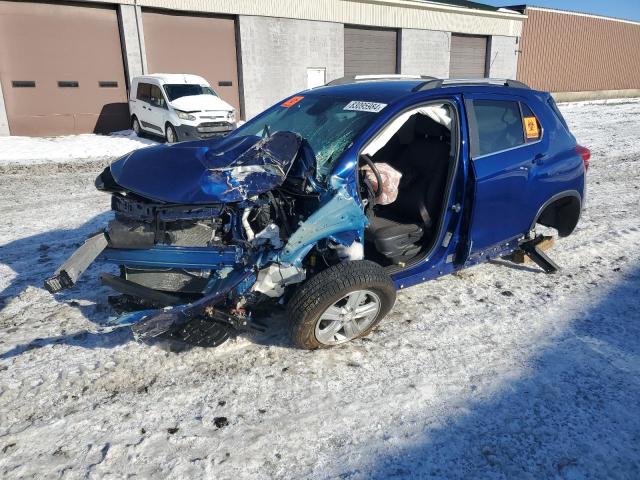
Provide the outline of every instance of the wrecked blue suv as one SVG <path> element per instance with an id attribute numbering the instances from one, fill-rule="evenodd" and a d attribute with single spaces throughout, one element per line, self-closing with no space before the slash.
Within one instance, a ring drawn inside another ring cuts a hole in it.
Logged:
<path id="1" fill-rule="evenodd" d="M 568 236 L 576 226 L 583 206 L 589 151 L 577 144 L 550 95 L 511 80 L 460 81 L 417 78 L 346 78 L 293 96 L 263 112 L 224 138 L 145 148 L 126 155 L 99 174 L 95 187 L 111 194 L 114 217 L 104 231 L 91 237 L 44 284 L 51 293 L 73 285 L 84 270 L 96 259 L 120 265 L 120 276 L 103 273 L 100 280 L 121 294 L 109 298 L 112 305 L 121 315 L 115 323 L 131 326 L 137 338 L 168 337 L 197 345 L 214 346 L 224 342 L 235 330 L 268 329 L 268 307 L 286 303 L 293 344 L 305 349 L 327 347 L 367 335 L 392 308 L 397 291 L 518 250 L 550 273 L 558 268 L 537 246 L 543 237 L 534 233 L 537 223 L 554 228 L 560 236 Z"/>

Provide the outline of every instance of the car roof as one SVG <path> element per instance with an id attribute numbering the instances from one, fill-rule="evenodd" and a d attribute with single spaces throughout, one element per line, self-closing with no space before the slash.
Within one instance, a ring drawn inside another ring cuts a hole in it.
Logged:
<path id="1" fill-rule="evenodd" d="M 346 77 L 331 82 L 324 86 L 311 89 L 306 92 L 324 95 L 342 97 L 358 100 L 365 100 L 392 103 L 402 98 L 425 91 L 440 92 L 445 90 L 452 93 L 469 93 L 478 92 L 525 95 L 537 93 L 521 82 L 505 79 L 439 79 L 431 77 L 409 76 L 392 75 L 392 76 L 379 76 Z"/>
<path id="2" fill-rule="evenodd" d="M 159 73 L 149 74 L 137 77 L 133 80 L 154 80 L 168 84 L 190 84 L 209 85 L 209 83 L 202 77 L 193 74 Z"/>

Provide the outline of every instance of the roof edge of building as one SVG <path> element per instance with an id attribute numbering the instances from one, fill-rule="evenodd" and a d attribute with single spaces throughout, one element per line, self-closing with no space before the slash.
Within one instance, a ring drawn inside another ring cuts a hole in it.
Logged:
<path id="1" fill-rule="evenodd" d="M 589 18 L 593 18 L 611 21 L 632 24 L 640 26 L 640 21 L 636 21 L 632 20 L 615 17 L 611 17 L 607 16 L 576 11 L 570 10 L 563 10 L 546 7 L 540 7 L 532 5 L 517 5 L 519 6 L 507 7 L 505 8 L 524 8 L 524 11 L 528 10 L 545 11 L 554 13 L 578 16 L 581 16 Z"/>

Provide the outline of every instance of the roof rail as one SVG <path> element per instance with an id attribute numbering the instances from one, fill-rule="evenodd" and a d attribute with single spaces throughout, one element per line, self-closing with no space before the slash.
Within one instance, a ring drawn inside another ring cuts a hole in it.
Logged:
<path id="1" fill-rule="evenodd" d="M 487 85 L 504 86 L 514 88 L 530 89 L 530 87 L 524 83 L 516 80 L 510 79 L 486 78 L 479 78 L 477 79 L 436 79 L 428 80 L 414 88 L 413 91 L 423 91 L 448 86 L 473 85 Z"/>
<path id="2" fill-rule="evenodd" d="M 438 80 L 434 77 L 422 75 L 396 74 L 368 74 L 366 75 L 355 75 L 345 76 L 331 81 L 326 84 L 328 86 L 339 85 L 343 84 L 356 83 L 360 81 L 392 80 Z"/>

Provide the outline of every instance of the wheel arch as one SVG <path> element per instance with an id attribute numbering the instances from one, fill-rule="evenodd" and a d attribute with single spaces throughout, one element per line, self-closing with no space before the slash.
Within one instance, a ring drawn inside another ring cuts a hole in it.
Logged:
<path id="1" fill-rule="evenodd" d="M 582 198 L 578 191 L 574 190 L 557 193 L 546 201 L 539 209 L 529 229 L 533 230 L 536 224 L 539 224 L 556 229 L 560 237 L 565 237 L 570 235 L 576 227 L 580 218 L 582 209 Z"/>

